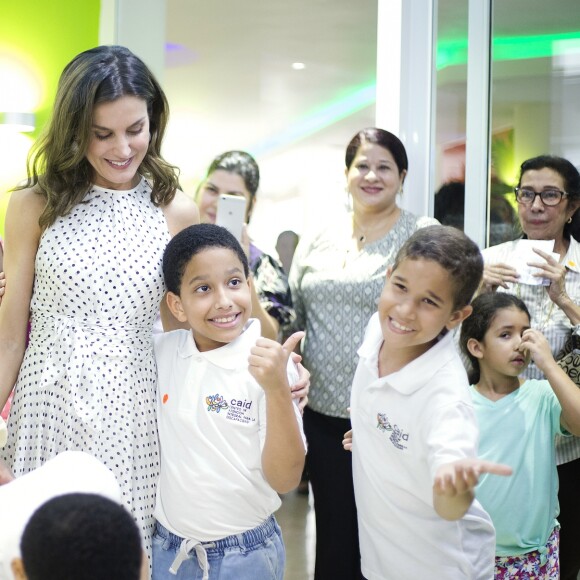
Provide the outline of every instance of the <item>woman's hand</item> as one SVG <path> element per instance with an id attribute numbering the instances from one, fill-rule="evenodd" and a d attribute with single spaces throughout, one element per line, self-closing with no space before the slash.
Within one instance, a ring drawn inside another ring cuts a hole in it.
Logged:
<path id="1" fill-rule="evenodd" d="M 486 292 L 495 291 L 500 286 L 506 289 L 508 288 L 508 283 L 517 283 L 519 276 L 515 268 L 506 264 L 500 263 L 494 264 L 484 264 L 482 284 Z"/>
<path id="2" fill-rule="evenodd" d="M 5 287 L 6 283 L 5 276 L 4 272 L 0 272 L 0 305 L 1 305 L 3 294 L 4 296 L 5 291 Z"/>
<path id="3" fill-rule="evenodd" d="M 298 407 L 302 415 L 308 402 L 308 396 L 310 385 L 310 372 L 301 364 L 302 356 L 296 352 L 292 352 L 290 356 L 292 360 L 296 365 L 299 376 L 297 382 L 291 385 L 292 397 L 294 399 L 298 399 Z M 283 347 L 287 349 L 289 348 L 294 349 L 297 343 L 294 343 L 293 337 L 298 334 L 301 335 L 300 339 L 305 335 L 302 331 L 299 333 L 295 333 L 286 340 Z"/>
<path id="4" fill-rule="evenodd" d="M 291 357 L 296 364 L 299 375 L 298 381 L 293 385 L 291 386 L 292 396 L 293 399 L 298 399 L 298 407 L 302 415 L 308 402 L 308 396 L 310 385 L 310 372 L 300 363 L 301 357 L 296 353 L 292 353 Z"/>
<path id="5" fill-rule="evenodd" d="M 348 451 L 352 451 L 353 431 L 351 428 L 349 431 L 348 431 L 344 434 L 342 443 L 344 450 Z"/>
<path id="6" fill-rule="evenodd" d="M 561 264 L 553 257 L 549 254 L 534 247 L 533 251 L 543 258 L 546 262 L 529 262 L 528 265 L 540 270 L 534 276 L 551 280 L 547 289 L 550 299 L 559 306 L 569 299 L 566 290 L 565 284 L 566 270 L 565 266 Z"/>

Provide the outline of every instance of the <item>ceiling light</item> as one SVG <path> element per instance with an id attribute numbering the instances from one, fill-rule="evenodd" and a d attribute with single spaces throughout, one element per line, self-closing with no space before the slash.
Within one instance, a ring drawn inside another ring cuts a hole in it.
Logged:
<path id="1" fill-rule="evenodd" d="M 301 62 L 295 62 L 291 65 L 294 70 L 301 70 L 305 69 L 305 64 Z"/>

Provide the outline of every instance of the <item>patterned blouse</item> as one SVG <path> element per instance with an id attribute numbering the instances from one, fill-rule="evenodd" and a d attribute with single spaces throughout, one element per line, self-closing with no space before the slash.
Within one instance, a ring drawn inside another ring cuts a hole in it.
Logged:
<path id="1" fill-rule="evenodd" d="M 260 302 L 266 311 L 279 322 L 281 328 L 287 327 L 296 317 L 292 305 L 292 299 L 286 275 L 281 265 L 273 258 L 250 243 L 250 252 L 249 261 L 250 269 L 254 277 L 254 283 Z"/>
<path id="2" fill-rule="evenodd" d="M 555 356 L 560 352 L 567 340 L 573 333 L 580 334 L 580 325 L 574 326 L 562 310 L 555 305 L 549 297 L 545 286 L 540 286 L 508 283 L 508 289 L 500 287 L 496 291 L 512 293 L 521 298 L 526 305 L 530 313 L 532 327 L 542 332 L 546 337 Z M 575 239 L 571 237 L 569 248 L 563 262 L 567 269 L 565 285 L 568 294 L 575 304 L 580 304 L 580 245 Z M 566 463 L 580 457 L 580 437 L 557 437 L 556 457 L 558 464 Z M 485 264 L 491 264 L 504 263 L 509 264 L 517 240 L 488 248 L 482 251 Z M 526 379 L 545 379 L 543 373 L 537 368 L 535 364 L 531 363 L 521 376 Z"/>
<path id="3" fill-rule="evenodd" d="M 386 271 L 402 245 L 418 228 L 439 223 L 433 218 L 424 217 L 418 218 L 402 208 L 400 217 L 387 235 L 357 251 L 352 238 L 352 216 L 346 213 L 341 223 L 334 224 L 310 239 L 303 237 L 299 243 L 293 261 L 289 278 L 296 315 L 295 329 L 307 331 L 302 347 L 303 364 L 311 372 L 311 386 L 309 394 L 309 407 L 320 413 L 335 417 L 348 418 L 351 385 L 358 361 L 357 351 L 362 342 L 368 321 L 377 308 L 378 300 L 384 284 Z"/>

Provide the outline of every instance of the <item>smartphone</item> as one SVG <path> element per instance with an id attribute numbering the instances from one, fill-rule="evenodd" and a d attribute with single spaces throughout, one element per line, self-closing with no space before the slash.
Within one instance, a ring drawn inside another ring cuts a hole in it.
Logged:
<path id="1" fill-rule="evenodd" d="M 245 222 L 246 206 L 246 201 L 245 197 L 225 194 L 220 194 L 217 207 L 216 224 L 229 230 L 241 244 L 242 229 Z"/>

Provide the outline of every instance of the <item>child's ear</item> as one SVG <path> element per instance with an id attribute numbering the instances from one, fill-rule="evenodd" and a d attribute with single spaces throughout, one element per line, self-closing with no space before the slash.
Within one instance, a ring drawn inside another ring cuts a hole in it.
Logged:
<path id="1" fill-rule="evenodd" d="M 483 354 L 484 355 L 481 343 L 477 340 L 471 337 L 467 342 L 466 346 L 471 355 L 477 358 L 483 358 Z"/>
<path id="2" fill-rule="evenodd" d="M 167 292 L 166 298 L 166 302 L 171 313 L 178 321 L 183 322 L 187 322 L 187 317 L 185 313 L 179 296 L 171 292 Z"/>
<path id="3" fill-rule="evenodd" d="M 449 320 L 446 325 L 447 330 L 451 330 L 457 327 L 464 320 L 471 314 L 473 309 L 471 305 L 467 305 L 460 309 L 453 312 Z"/>

